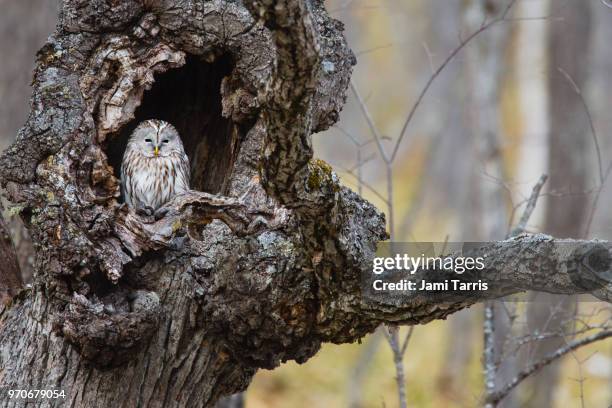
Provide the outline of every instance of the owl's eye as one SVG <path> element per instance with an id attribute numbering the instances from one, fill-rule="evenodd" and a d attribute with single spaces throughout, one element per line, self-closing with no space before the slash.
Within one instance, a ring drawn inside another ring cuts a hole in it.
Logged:
<path id="1" fill-rule="evenodd" d="M 169 143 L 169 141 L 170 140 L 166 139 L 161 142 L 165 144 Z"/>
<path id="2" fill-rule="evenodd" d="M 150 143 L 153 141 L 149 138 L 147 138 L 146 137 L 145 142 Z"/>

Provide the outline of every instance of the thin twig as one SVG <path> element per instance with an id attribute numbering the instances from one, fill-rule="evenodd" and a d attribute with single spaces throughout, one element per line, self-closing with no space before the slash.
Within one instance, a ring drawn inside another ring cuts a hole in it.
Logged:
<path id="1" fill-rule="evenodd" d="M 357 56 L 361 56 L 370 53 L 380 50 L 387 49 L 393 47 L 393 44 L 389 43 L 390 44 L 387 44 L 359 51 L 356 51 L 355 54 Z"/>
<path id="2" fill-rule="evenodd" d="M 375 142 L 376 141 L 372 138 L 367 140 L 363 142 L 358 141 L 352 134 L 345 129 L 337 125 L 333 127 L 338 130 L 344 135 L 350 139 L 353 144 L 357 147 L 364 147 L 370 144 Z M 381 140 L 391 140 L 391 138 L 383 135 Z"/>
<path id="3" fill-rule="evenodd" d="M 600 185 L 596 192 L 594 200 L 589 213 L 585 230 L 584 237 L 588 237 L 591 228 L 595 213 L 597 209 L 600 197 L 603 190 L 604 185 L 610 174 L 612 170 L 612 161 L 611 161 L 604 175 L 604 184 Z"/>
<path id="4" fill-rule="evenodd" d="M 444 255 L 446 254 L 446 251 L 448 244 L 450 236 L 449 234 L 446 234 L 445 239 L 444 239 L 442 248 L 440 253 Z"/>
<path id="5" fill-rule="evenodd" d="M 362 145 L 362 142 L 358 141 L 351 133 L 347 131 L 342 127 L 338 125 L 335 125 L 334 127 L 350 140 L 354 145 L 358 147 Z"/>
<path id="6" fill-rule="evenodd" d="M 392 352 L 396 370 L 396 380 L 399 396 L 399 404 L 400 408 L 407 408 L 407 398 L 404 368 L 402 360 L 402 355 L 399 343 L 399 327 L 394 325 L 392 326 L 386 326 L 384 331 L 389 344 L 392 350 Z"/>
<path id="7" fill-rule="evenodd" d="M 604 183 L 604 173 L 602 161 L 602 157 L 597 134 L 589 107 L 580 88 L 570 75 L 570 74 L 560 67 L 557 67 L 557 69 L 564 77 L 569 83 L 572 87 L 574 91 L 578 96 L 580 100 L 588 119 L 589 124 L 594 143 L 595 148 L 597 157 L 599 174 L 600 180 L 600 184 L 603 185 Z"/>
<path id="8" fill-rule="evenodd" d="M 495 390 L 496 386 L 495 381 L 496 368 L 495 357 L 495 305 L 493 301 L 485 302 L 484 316 L 485 314 L 484 325 L 484 359 L 486 399 L 487 400 L 486 407 L 495 407 L 499 401 L 490 401 L 491 396 L 496 394 Z M 548 177 L 547 175 L 542 175 L 534 187 L 519 222 L 516 227 L 509 235 L 509 237 L 515 236 L 523 232 L 536 206 L 542 188 Z"/>
<path id="9" fill-rule="evenodd" d="M 598 137 L 592 116 L 588 104 L 587 104 L 582 91 L 578 85 L 566 71 L 559 67 L 558 70 L 572 87 L 575 93 L 577 94 L 587 116 L 588 121 L 593 139 L 597 157 L 600 184 L 591 207 L 583 236 L 586 237 L 590 234 L 590 230 L 598 204 L 601 193 L 612 168 L 612 161 L 608 166 L 606 170 L 603 169 L 602 158 Z"/>
<path id="10" fill-rule="evenodd" d="M 353 177 L 366 188 L 369 190 L 377 197 L 387 205 L 388 205 L 388 200 L 375 188 L 369 184 L 367 183 L 352 171 L 351 170 L 341 166 L 334 166 L 336 167 L 347 174 L 352 176 Z"/>
<path id="11" fill-rule="evenodd" d="M 358 104 L 364 116 L 376 143 L 379 151 L 383 160 L 387 164 L 392 163 L 388 156 L 382 144 L 383 137 L 380 133 L 371 116 L 370 113 L 357 88 L 353 81 L 351 79 L 350 84 L 351 89 L 355 96 L 358 102 Z"/>
<path id="12" fill-rule="evenodd" d="M 414 326 L 410 326 L 406 335 L 404 339 L 404 341 L 401 348 L 401 354 L 402 356 L 406 354 L 405 353 L 406 351 L 411 338 L 414 331 Z"/>
<path id="13" fill-rule="evenodd" d="M 433 55 L 430 50 L 425 41 L 424 42 L 423 40 L 422 45 L 428 58 L 428 60 L 432 74 L 436 71 L 435 70 L 433 60 Z"/>
<path id="14" fill-rule="evenodd" d="M 549 354 L 540 360 L 532 364 L 516 375 L 514 379 L 503 388 L 487 396 L 486 403 L 493 404 L 499 403 L 504 398 L 518 385 L 524 380 L 561 357 L 579 348 L 604 339 L 612 337 L 612 331 L 602 331 L 594 335 L 578 340 L 573 341 Z"/>
<path id="15" fill-rule="evenodd" d="M 518 223 L 515 227 L 510 234 L 511 237 L 518 235 L 525 231 L 528 222 L 536 206 L 538 198 L 540 197 L 540 192 L 548 178 L 547 174 L 543 174 L 533 188 L 524 211 Z"/>
<path id="16" fill-rule="evenodd" d="M 544 16 L 537 16 L 535 17 L 523 17 L 507 18 L 503 21 L 510 22 L 532 21 L 557 21 L 557 22 L 566 20 L 562 17 Z"/>
<path id="17" fill-rule="evenodd" d="M 587 358 L 580 360 L 574 351 L 569 352 L 573 358 L 576 362 L 578 366 L 579 378 L 573 380 L 579 383 L 580 394 L 581 408 L 585 408 L 584 395 L 584 383 L 586 379 L 583 374 L 583 366 L 584 362 L 588 361 L 595 353 L 591 354 Z"/>
<path id="18" fill-rule="evenodd" d="M 461 40 L 459 45 L 454 49 L 431 76 L 420 93 L 416 101 L 409 112 L 403 126 L 398 139 L 391 154 L 390 159 L 393 160 L 397 154 L 401 143 L 406 133 L 408 126 L 412 120 L 417 109 L 421 103 L 429 89 L 435 80 L 441 73 L 444 69 L 465 46 L 469 44 L 472 40 L 493 26 L 501 22 L 505 21 L 508 14 L 516 2 L 518 0 L 511 0 L 500 16 L 487 23 L 483 23 L 480 27 L 466 38 Z"/>
<path id="19" fill-rule="evenodd" d="M 372 154 L 364 158 L 360 158 L 355 164 L 355 165 L 349 168 L 347 168 L 347 170 L 353 172 L 360 169 L 366 164 L 376 158 L 375 154 Z"/>
<path id="20" fill-rule="evenodd" d="M 535 334 L 527 334 L 514 339 L 515 343 L 512 348 L 499 357 L 498 363 L 499 363 L 509 356 L 518 353 L 524 346 L 551 339 L 556 339 L 563 338 L 565 334 L 557 332 L 552 331 Z M 589 326 L 566 333 L 565 336 L 570 336 L 575 337 L 586 334 L 595 330 L 612 330 L 612 326 L 607 323 L 595 326 Z M 562 326 L 567 323 L 564 321 L 558 326 Z"/>
<path id="21" fill-rule="evenodd" d="M 484 311 L 483 334 L 483 340 L 484 344 L 483 351 L 485 385 L 486 395 L 488 396 L 494 394 L 496 383 L 495 348 L 495 306 L 492 300 L 485 303 Z M 497 404 L 487 403 L 484 407 L 491 408 Z"/>

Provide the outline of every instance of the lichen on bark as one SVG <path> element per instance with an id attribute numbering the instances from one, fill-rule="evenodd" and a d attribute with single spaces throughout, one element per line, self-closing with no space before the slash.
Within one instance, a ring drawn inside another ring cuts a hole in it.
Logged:
<path id="1" fill-rule="evenodd" d="M 8 199 L 19 209 L 37 245 L 36 274 L 32 287 L 14 298 L 12 306 L 2 312 L 0 337 L 14 358 L 0 357 L 0 379 L 3 384 L 36 386 L 42 384 L 66 389 L 73 405 L 142 406 L 209 406 L 221 395 L 244 389 L 257 368 L 272 368 L 289 359 L 305 361 L 317 351 L 322 341 L 317 331 L 325 275 L 343 273 L 353 244 L 374 251 L 376 241 L 385 237 L 384 218 L 372 205 L 344 189 L 325 163 L 312 161 L 311 133 L 330 127 L 338 118 L 354 59 L 342 36 L 342 25 L 328 17 L 320 2 L 282 1 L 275 3 L 212 1 L 114 1 L 64 0 L 58 27 L 39 53 L 33 84 L 32 111 L 16 142 L 0 157 L 2 181 Z M 172 200 L 163 219 L 140 217 L 120 203 L 117 166 L 129 129 L 150 113 L 173 118 L 187 148 L 198 189 Z M 343 226 L 357 216 L 370 226 L 359 237 Z M 178 76 L 164 76 L 184 68 L 193 90 Z M 166 97 L 184 104 L 174 108 L 165 102 Z M 354 211 L 345 214 L 338 209 L 349 204 Z M 134 376 L 126 382 L 118 372 Z M 100 389 L 124 390 L 102 394 Z M 14 337 L 22 329 L 27 336 Z"/>

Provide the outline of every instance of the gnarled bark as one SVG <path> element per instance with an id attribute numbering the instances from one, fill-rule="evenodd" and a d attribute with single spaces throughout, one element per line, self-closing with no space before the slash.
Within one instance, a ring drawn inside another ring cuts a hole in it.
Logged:
<path id="1" fill-rule="evenodd" d="M 219 397 L 245 389 L 257 368 L 273 368 L 285 360 L 307 361 L 326 340 L 339 343 L 357 340 L 384 321 L 415 324 L 442 317 L 482 299 L 414 297 L 405 302 L 363 298 L 360 278 L 369 271 L 377 241 L 386 238 L 383 213 L 340 184 L 328 165 L 312 158 L 310 135 L 334 123 L 342 106 L 354 58 L 343 38 L 341 24 L 328 17 L 320 1 L 286 0 L 253 2 L 172 0 L 142 1 L 64 0 L 58 28 L 38 54 L 31 115 L 14 144 L 0 157 L 0 170 L 9 200 L 25 221 L 37 246 L 36 274 L 32 288 L 20 292 L 0 317 L 0 383 L 13 387 L 65 389 L 70 406 L 211 406 Z M 192 164 L 193 192 L 174 198 L 161 219 L 138 216 L 121 204 L 118 187 L 118 167 L 129 132 L 140 120 L 154 117 L 171 121 L 178 128 Z M 536 289 L 565 293 L 578 291 L 567 274 L 578 267 L 582 255 L 537 250 L 552 238 L 523 236 L 509 245 L 496 244 L 480 249 L 496 260 L 490 273 L 500 273 L 499 286 L 482 297 L 495 297 L 532 287 L 544 271 L 559 271 L 556 279 L 544 280 Z M 523 263 L 510 272 L 505 262 L 516 257 Z M 599 295 L 609 296 L 607 287 Z"/>
<path id="2" fill-rule="evenodd" d="M 21 274 L 16 252 L 10 236 L 9 228 L 0 212 L 0 258 L 2 261 L 2 265 L 0 268 L 0 309 L 10 302 L 12 297 L 16 295 L 22 285 Z"/>

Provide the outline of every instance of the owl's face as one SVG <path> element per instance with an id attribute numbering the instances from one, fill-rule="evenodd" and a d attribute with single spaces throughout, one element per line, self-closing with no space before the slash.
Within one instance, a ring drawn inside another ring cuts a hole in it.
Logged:
<path id="1" fill-rule="evenodd" d="M 146 120 L 138 125 L 132 134 L 128 143 L 128 145 L 131 150 L 139 152 L 142 156 L 151 158 L 162 157 L 167 157 L 176 154 L 182 154 L 184 151 L 182 143 L 177 131 L 170 123 L 159 120 Z"/>

